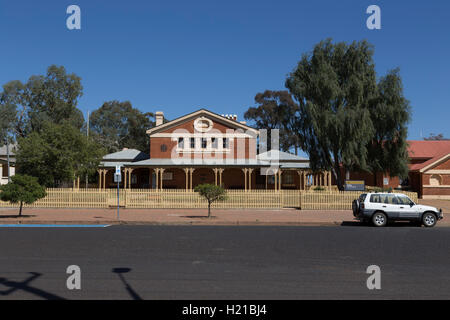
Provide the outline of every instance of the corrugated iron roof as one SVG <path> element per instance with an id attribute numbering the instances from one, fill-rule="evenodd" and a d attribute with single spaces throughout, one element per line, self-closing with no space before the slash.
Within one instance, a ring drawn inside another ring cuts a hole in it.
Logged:
<path id="1" fill-rule="evenodd" d="M 268 151 L 257 155 L 257 159 L 261 160 L 272 161 L 309 161 L 309 159 L 307 158 L 302 157 L 286 152 L 278 150 L 270 150 Z"/>
<path id="2" fill-rule="evenodd" d="M 124 149 L 122 150 L 114 153 L 108 154 L 103 157 L 103 160 L 110 161 L 114 160 L 125 161 L 131 161 L 129 162 L 137 161 L 141 161 L 149 158 L 149 156 L 145 153 L 135 149 Z"/>
<path id="3" fill-rule="evenodd" d="M 410 159 L 423 159 L 425 162 L 410 164 L 409 167 L 411 171 L 415 171 L 420 170 L 450 154 L 450 140 L 440 140 L 436 141 L 418 140 L 420 141 L 410 140 L 412 141 L 407 141 L 409 145 L 408 148 L 408 154 Z"/>

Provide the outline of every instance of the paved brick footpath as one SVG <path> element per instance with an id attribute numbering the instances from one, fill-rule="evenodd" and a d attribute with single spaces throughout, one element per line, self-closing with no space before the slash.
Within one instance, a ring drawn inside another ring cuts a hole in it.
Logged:
<path id="1" fill-rule="evenodd" d="M 218 209 L 212 210 L 212 218 L 207 218 L 207 209 L 120 209 L 120 220 L 117 219 L 117 209 L 50 209 L 24 208 L 22 217 L 17 217 L 18 209 L 0 208 L 0 224 L 12 224 L 19 223 L 26 224 L 49 223 L 71 224 L 75 223 L 92 224 L 140 224 L 195 225 L 320 225 L 337 225 L 356 224 L 351 211 L 282 209 L 276 210 L 244 209 Z M 444 210 L 444 219 L 439 222 L 437 226 L 450 226 L 450 201 L 442 200 L 424 200 L 420 203 L 436 206 Z"/>

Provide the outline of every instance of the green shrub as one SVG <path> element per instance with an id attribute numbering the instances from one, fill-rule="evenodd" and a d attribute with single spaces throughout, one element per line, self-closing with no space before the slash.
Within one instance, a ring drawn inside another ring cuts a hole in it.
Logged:
<path id="1" fill-rule="evenodd" d="M 38 183 L 38 179 L 27 175 L 22 175 L 18 174 L 11 177 L 11 181 L 7 184 L 0 187 L 0 200 L 5 201 L 12 203 L 20 203 L 19 216 L 23 215 L 22 214 L 23 203 L 30 204 L 34 203 L 37 200 L 42 198 L 46 196 L 46 192 L 45 188 Z"/>
<path id="2" fill-rule="evenodd" d="M 226 191 L 220 186 L 218 186 L 210 184 L 200 184 L 194 188 L 194 191 L 197 192 L 208 201 L 208 218 L 212 217 L 211 216 L 211 205 L 214 201 L 221 200 L 225 200 L 226 198 Z"/>

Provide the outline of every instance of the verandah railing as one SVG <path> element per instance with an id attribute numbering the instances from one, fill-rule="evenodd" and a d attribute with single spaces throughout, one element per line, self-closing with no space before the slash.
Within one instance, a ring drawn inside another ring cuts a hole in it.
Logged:
<path id="1" fill-rule="evenodd" d="M 350 210 L 353 200 L 357 198 L 361 192 L 315 191 L 283 190 L 279 191 L 269 190 L 227 190 L 227 199 L 213 203 L 213 208 L 249 208 L 270 209 L 290 207 L 306 210 Z M 121 206 L 127 208 L 207 208 L 207 202 L 195 192 L 182 190 L 122 189 L 119 194 Z M 102 190 L 98 189 L 47 189 L 47 196 L 31 205 L 25 205 L 25 207 L 44 208 L 109 208 L 117 205 L 117 190 L 113 189 Z M 410 197 L 413 201 L 417 202 L 417 193 L 407 192 L 402 192 Z M 18 205 L 0 201 L 0 207 L 16 207 Z"/>

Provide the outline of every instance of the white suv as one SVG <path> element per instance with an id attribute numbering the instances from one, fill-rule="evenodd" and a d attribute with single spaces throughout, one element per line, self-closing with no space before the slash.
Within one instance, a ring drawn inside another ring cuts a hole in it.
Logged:
<path id="1" fill-rule="evenodd" d="M 352 206 L 354 217 L 363 222 L 367 222 L 371 221 L 375 226 L 381 227 L 386 225 L 388 221 L 403 220 L 407 220 L 417 222 L 424 225 L 426 227 L 433 227 L 437 222 L 439 220 L 443 218 L 442 209 L 438 209 L 434 207 L 417 204 L 413 202 L 410 198 L 403 194 L 395 193 L 364 193 L 366 194 L 361 194 L 359 198 L 353 201 Z"/>

